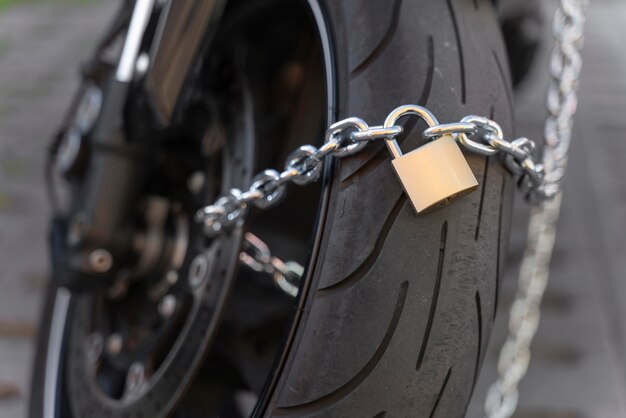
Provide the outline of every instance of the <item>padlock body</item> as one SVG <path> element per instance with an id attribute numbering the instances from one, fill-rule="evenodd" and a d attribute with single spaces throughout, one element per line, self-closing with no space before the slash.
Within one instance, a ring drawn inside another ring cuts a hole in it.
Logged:
<path id="1" fill-rule="evenodd" d="M 450 135 L 445 135 L 422 146 L 410 152 L 392 160 L 393 166 L 407 195 L 418 213 L 422 212 L 434 206 L 443 205 L 453 198 L 477 189 L 478 183 L 457 143 Z"/>

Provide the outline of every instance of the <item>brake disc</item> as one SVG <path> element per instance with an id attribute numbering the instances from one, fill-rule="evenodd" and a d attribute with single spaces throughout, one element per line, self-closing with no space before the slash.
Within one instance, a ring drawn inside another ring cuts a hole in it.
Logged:
<path id="1" fill-rule="evenodd" d="M 106 321 L 101 312 L 94 312 L 105 305 L 103 295 L 81 295 L 74 300 L 73 312 L 70 318 L 66 371 L 72 408 L 76 416 L 103 417 L 161 417 L 171 411 L 200 365 L 216 331 L 222 307 L 234 277 L 234 268 L 241 243 L 241 237 L 237 232 L 215 244 L 211 251 L 188 258 L 180 272 L 180 276 L 190 281 L 191 294 L 186 307 L 179 307 L 169 326 L 160 331 L 157 337 L 136 346 L 132 355 L 124 356 L 116 350 L 116 342 L 96 331 L 96 327 Z M 199 278 L 194 261 L 203 256 L 207 263 Z M 112 307 L 122 309 L 128 314 L 128 307 L 117 301 Z M 101 379 L 102 374 L 106 374 L 109 379 Z M 121 393 L 114 387 L 123 388 Z M 169 348 L 163 345 L 172 344 Z M 132 345 L 132 341 L 125 343 Z"/>
<path id="2" fill-rule="evenodd" d="M 193 222 L 198 202 L 208 190 L 207 182 L 217 181 L 217 187 L 231 187 L 247 182 L 252 169 L 253 141 L 247 116 L 245 98 L 238 97 L 238 113 L 231 122 L 235 127 L 229 131 L 229 142 L 223 150 L 216 179 L 211 180 L 210 167 L 204 172 L 195 172 L 188 179 L 185 192 L 196 196 L 170 205 L 176 213 L 169 215 L 171 242 L 165 243 L 171 257 L 184 259 L 176 270 L 159 268 L 157 277 L 139 280 L 121 280 L 121 286 L 75 294 L 68 318 L 65 368 L 70 406 L 75 416 L 95 418 L 114 417 L 162 417 L 172 412 L 199 370 L 216 334 L 224 306 L 234 281 L 242 239 L 241 231 L 237 228 L 230 233 L 207 242 L 202 225 Z M 141 255 L 140 260 L 154 260 L 162 266 L 166 262 L 157 259 L 162 253 L 153 248 L 147 256 Z M 184 218 L 187 232 L 183 234 L 172 233 L 179 218 Z M 143 246 L 149 247 L 146 231 Z M 177 241 L 187 240 L 176 250 Z M 172 194 L 181 197 L 179 189 Z M 218 130 L 223 128 L 216 123 Z"/>

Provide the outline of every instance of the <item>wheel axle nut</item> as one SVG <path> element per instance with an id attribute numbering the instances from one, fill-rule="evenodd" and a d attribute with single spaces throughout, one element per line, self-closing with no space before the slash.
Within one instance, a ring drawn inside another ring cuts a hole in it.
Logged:
<path id="1" fill-rule="evenodd" d="M 143 364 L 139 362 L 134 362 L 130 367 L 127 374 L 126 383 L 126 392 L 131 393 L 137 391 L 143 383 L 145 378 L 145 370 Z"/>
<path id="2" fill-rule="evenodd" d="M 166 295 L 159 303 L 158 308 L 159 314 L 165 319 L 169 319 L 174 313 L 176 309 L 177 303 L 175 296 L 171 295 Z"/>
<path id="3" fill-rule="evenodd" d="M 122 336 L 118 333 L 114 333 L 107 337 L 105 345 L 106 345 L 106 349 L 108 354 L 115 356 L 121 352 L 123 345 L 123 340 Z"/>
<path id="4" fill-rule="evenodd" d="M 166 281 L 169 286 L 172 286 L 176 284 L 178 280 L 178 272 L 175 270 L 171 270 L 167 272 L 165 277 Z"/>
<path id="5" fill-rule="evenodd" d="M 208 260 L 204 254 L 198 254 L 192 261 L 189 268 L 189 283 L 192 288 L 196 288 L 202 285 L 206 279 L 208 271 Z"/>
<path id="6" fill-rule="evenodd" d="M 89 264 L 92 270 L 97 273 L 106 273 L 112 268 L 113 264 L 113 258 L 110 252 L 104 249 L 95 249 L 89 256 Z"/>

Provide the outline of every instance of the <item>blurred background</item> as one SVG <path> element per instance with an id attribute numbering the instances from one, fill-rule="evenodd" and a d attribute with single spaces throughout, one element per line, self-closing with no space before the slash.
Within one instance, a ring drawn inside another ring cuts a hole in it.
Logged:
<path id="1" fill-rule="evenodd" d="M 71 98 L 78 85 L 80 62 L 85 58 L 104 29 L 117 4 L 116 0 L 0 0 L 0 418 L 21 418 L 26 416 L 37 326 L 46 282 L 49 263 L 46 240 L 49 213 L 43 178 L 44 158 L 48 142 L 64 115 Z"/>
<path id="2" fill-rule="evenodd" d="M 530 371 L 521 385 L 520 405 L 516 417 L 561 418 L 626 417 L 626 258 L 623 250 L 626 246 L 626 77 L 626 27 L 621 25 L 626 13 L 625 0 L 593 0 L 589 11 L 580 98 L 551 279 L 542 309 L 542 321 L 533 347 Z M 43 182 L 43 165 L 47 142 L 61 120 L 78 82 L 78 69 L 114 11 L 117 0 L 0 0 L 0 418 L 25 418 L 37 325 L 48 269 L 46 235 L 49 212 Z M 527 208 L 520 200 L 513 223 L 506 277 L 494 333 L 468 417 L 480 417 L 488 385 L 495 379 L 498 349 L 505 338 L 509 306 L 515 294 L 517 270 L 525 242 Z M 547 80 L 547 55 L 551 46 L 549 26 L 531 28 L 544 40 L 532 70 L 516 92 L 517 135 L 537 138 L 541 136 Z M 548 23 L 556 2 L 552 0 L 540 3 Z"/>

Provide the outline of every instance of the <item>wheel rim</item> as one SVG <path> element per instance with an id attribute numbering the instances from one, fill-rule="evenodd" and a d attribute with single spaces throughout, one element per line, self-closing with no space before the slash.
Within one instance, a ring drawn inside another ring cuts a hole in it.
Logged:
<path id="1" fill-rule="evenodd" d="M 89 351 L 86 347 L 86 336 L 93 336 L 94 332 L 89 320 L 93 319 L 91 314 L 96 296 L 92 295 L 73 297 L 70 310 L 69 337 L 66 342 L 68 355 L 66 373 L 70 385 L 69 397 L 72 401 L 74 410 L 89 412 L 94 416 L 122 413 L 126 416 L 159 416 L 172 409 L 174 405 L 181 397 L 187 381 L 191 379 L 191 373 L 183 377 L 177 376 L 180 383 L 173 397 L 164 392 L 163 396 L 172 401 L 154 403 L 155 409 L 151 412 L 140 400 L 150 397 L 159 397 L 159 382 L 163 381 L 167 370 L 197 369 L 208 349 L 218 324 L 218 315 L 197 308 L 202 305 L 213 306 L 216 311 L 222 311 L 214 307 L 224 304 L 234 275 L 235 263 L 232 255 L 237 255 L 240 247 L 241 231 L 237 231 L 221 249 L 229 246 L 230 250 L 221 252 L 218 258 L 222 257 L 217 264 L 230 266 L 230 268 L 223 268 L 216 274 L 207 271 L 204 276 L 211 277 L 211 285 L 202 289 L 211 289 L 203 303 L 192 305 L 188 312 L 194 319 L 185 322 L 179 336 L 174 339 L 180 348 L 189 336 L 196 334 L 203 334 L 202 343 L 194 345 L 198 348 L 193 361 L 176 361 L 176 356 L 170 352 L 162 362 L 169 367 L 159 367 L 151 373 L 149 378 L 139 385 L 140 389 L 115 395 L 108 393 L 98 386 L 85 365 L 95 361 L 89 358 Z M 326 73 L 326 89 L 328 115 L 323 115 L 322 126 L 332 117 L 334 98 L 334 74 L 330 57 L 330 45 L 322 12 L 316 0 L 308 0 L 307 5 L 317 28 L 324 27 L 319 35 L 322 39 L 323 68 Z M 48 351 L 48 361 L 51 365 L 46 372 L 46 376 L 55 376 L 60 370 L 59 361 L 50 361 L 54 358 L 61 358 L 62 344 L 55 343 L 53 349 Z M 57 397 L 47 394 L 56 392 L 51 380 L 46 385 L 46 402 Z M 181 275 L 187 275 L 195 258 L 188 256 Z M 56 334 L 60 328 L 54 319 L 51 333 Z M 56 299 L 60 305 L 69 304 L 69 295 L 62 300 Z M 145 375 L 146 371 L 144 367 L 137 375 Z M 209 325 L 206 325 L 208 316 L 212 318 Z M 155 380 L 146 386 L 145 381 Z M 102 362 L 102 353 L 97 361 Z M 132 361 L 130 369 L 137 363 Z"/>

